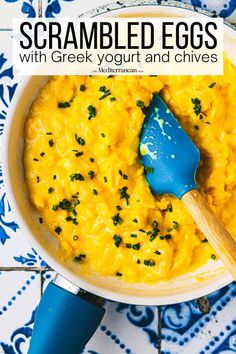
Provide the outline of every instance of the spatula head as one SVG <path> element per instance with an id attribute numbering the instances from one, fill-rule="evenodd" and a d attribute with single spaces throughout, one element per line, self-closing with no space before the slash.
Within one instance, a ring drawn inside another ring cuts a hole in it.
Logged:
<path id="1" fill-rule="evenodd" d="M 196 188 L 195 175 L 199 163 L 200 157 L 199 151 L 185 132 L 180 125 L 165 103 L 159 95 L 154 95 L 151 103 L 147 111 L 140 137 L 140 143 L 139 148 L 141 161 L 145 168 L 146 177 L 151 189 L 154 194 L 172 194 L 180 198 L 188 191 Z"/>

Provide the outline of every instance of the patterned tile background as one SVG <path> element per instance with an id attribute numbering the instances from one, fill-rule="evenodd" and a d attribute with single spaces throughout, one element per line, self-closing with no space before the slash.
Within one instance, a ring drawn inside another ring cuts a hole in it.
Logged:
<path id="1" fill-rule="evenodd" d="M 203 299 L 174 305 L 160 307 L 150 306 L 136 306 L 110 302 L 102 324 L 84 351 L 85 354 L 152 354 L 156 353 L 169 354 L 227 354 L 236 353 L 236 285 L 233 283 Z M 50 280 L 54 277 L 54 273 L 25 240 L 15 221 L 6 198 L 0 166 L 0 354 L 27 354 L 36 309 L 42 293 Z M 14 93 L 17 88 L 17 78 L 13 77 L 10 42 L 11 32 L 5 29 L 11 29 L 13 17 L 26 17 L 45 16 L 50 17 L 78 15 L 99 5 L 107 4 L 108 0 L 0 0 L 0 162 L 1 162 L 2 136 L 7 111 Z M 192 0 L 187 2 L 193 5 L 208 9 L 232 22 L 236 22 L 236 0 Z M 119 2 L 125 5 L 125 0 Z"/>

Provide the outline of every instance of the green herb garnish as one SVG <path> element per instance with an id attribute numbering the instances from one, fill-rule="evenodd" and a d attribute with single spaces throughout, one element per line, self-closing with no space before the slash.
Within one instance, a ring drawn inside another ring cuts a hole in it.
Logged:
<path id="1" fill-rule="evenodd" d="M 100 100 L 104 99 L 108 96 L 111 95 L 111 91 L 104 86 L 101 86 L 99 89 L 99 91 L 105 93 L 98 99 Z"/>
<path id="2" fill-rule="evenodd" d="M 213 88 L 216 84 L 216 82 L 211 83 L 208 87 L 210 88 Z"/>
<path id="3" fill-rule="evenodd" d="M 113 223 L 115 226 L 120 225 L 123 221 L 123 219 L 121 218 L 119 213 L 116 214 L 112 217 Z"/>
<path id="4" fill-rule="evenodd" d="M 175 221 L 173 221 L 173 229 L 177 229 L 179 226 L 179 224 Z"/>
<path id="5" fill-rule="evenodd" d="M 86 90 L 86 86 L 83 84 L 81 84 L 80 87 L 80 91 L 83 92 Z"/>
<path id="6" fill-rule="evenodd" d="M 155 261 L 151 259 L 147 260 L 144 260 L 144 265 L 149 266 L 155 266 Z"/>
<path id="7" fill-rule="evenodd" d="M 66 101 L 64 102 L 59 102 L 58 104 L 58 108 L 69 108 L 70 107 L 70 103 Z"/>
<path id="8" fill-rule="evenodd" d="M 51 187 L 48 189 L 48 193 L 51 194 L 54 190 L 55 189 Z"/>
<path id="9" fill-rule="evenodd" d="M 48 143 L 51 148 L 54 144 L 53 140 L 51 138 L 48 142 Z"/>
<path id="10" fill-rule="evenodd" d="M 135 243 L 137 244 L 132 245 L 132 249 L 135 250 L 139 250 L 141 246 L 140 243 Z"/>
<path id="11" fill-rule="evenodd" d="M 93 179 L 95 175 L 95 172 L 91 170 L 88 172 L 88 174 L 91 180 L 92 179 Z"/>
<path id="12" fill-rule="evenodd" d="M 154 253 L 158 255 L 161 255 L 161 252 L 157 250 L 154 252 Z"/>
<path id="13" fill-rule="evenodd" d="M 81 151 L 77 152 L 76 152 L 75 156 L 78 157 L 82 156 L 83 154 L 83 152 Z"/>
<path id="14" fill-rule="evenodd" d="M 93 193 L 94 195 L 98 195 L 98 193 L 96 189 L 93 189 Z"/>
<path id="15" fill-rule="evenodd" d="M 80 137 L 76 134 L 75 133 L 75 138 L 78 144 L 81 145 L 85 145 L 85 140 L 81 137 Z"/>
<path id="16" fill-rule="evenodd" d="M 75 173 L 70 175 L 70 180 L 73 181 L 77 180 L 82 181 L 86 180 L 85 179 L 84 176 L 79 173 Z"/>
<path id="17" fill-rule="evenodd" d="M 121 236 L 116 234 L 116 235 L 113 236 L 113 240 L 115 241 L 115 246 L 118 248 L 120 245 L 122 241 L 122 240 Z"/>
<path id="18" fill-rule="evenodd" d="M 74 257 L 74 261 L 76 262 L 80 262 L 86 258 L 86 255 L 85 254 L 81 254 L 78 256 Z"/>
<path id="19" fill-rule="evenodd" d="M 216 260 L 216 255 L 215 254 L 211 254 L 211 259 Z"/>
<path id="20" fill-rule="evenodd" d="M 88 119 L 90 120 L 94 117 L 96 116 L 96 108 L 94 106 L 90 105 L 89 104 L 88 109 L 89 114 Z"/>
<path id="21" fill-rule="evenodd" d="M 119 188 L 120 199 L 124 199 L 126 200 L 126 204 L 129 205 L 129 201 L 130 195 L 127 193 L 128 187 L 125 186 L 123 187 L 120 189 Z"/>
<path id="22" fill-rule="evenodd" d="M 122 275 L 122 273 L 118 272 L 116 272 L 116 276 L 117 276 L 121 277 Z"/>
<path id="23" fill-rule="evenodd" d="M 141 100 L 137 100 L 136 105 L 141 108 L 144 108 L 144 102 Z"/>
<path id="24" fill-rule="evenodd" d="M 54 229 L 55 231 L 58 235 L 62 232 L 62 230 L 60 226 L 58 226 Z"/>

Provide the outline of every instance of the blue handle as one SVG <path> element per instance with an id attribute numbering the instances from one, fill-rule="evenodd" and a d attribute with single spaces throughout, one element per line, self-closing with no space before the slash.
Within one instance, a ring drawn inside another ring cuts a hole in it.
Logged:
<path id="1" fill-rule="evenodd" d="M 83 349 L 98 327 L 104 315 L 105 311 L 103 308 L 63 289 L 52 283 L 50 283 L 46 289 L 38 308 L 29 350 L 28 354 L 79 354 Z"/>

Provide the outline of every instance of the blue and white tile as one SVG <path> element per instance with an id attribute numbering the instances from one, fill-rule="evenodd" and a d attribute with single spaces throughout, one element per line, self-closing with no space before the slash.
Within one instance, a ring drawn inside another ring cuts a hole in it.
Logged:
<path id="1" fill-rule="evenodd" d="M 187 354 L 191 352 L 193 354 L 201 354 L 236 353 L 236 303 L 236 283 L 233 283 L 228 286 L 207 296 L 209 304 L 209 313 L 202 313 L 196 301 L 192 301 L 174 305 L 162 307 L 162 354 L 175 354 L 180 353 Z M 226 349 L 230 351 L 225 352 Z"/>
<path id="2" fill-rule="evenodd" d="M 0 29 L 11 29 L 12 27 L 12 19 L 15 17 L 33 18 L 38 16 L 38 0 L 1 0 L 0 9 Z"/>
<path id="3" fill-rule="evenodd" d="M 90 10 L 99 6 L 104 5 L 110 2 L 109 0 L 95 0 L 91 1 L 71 0 L 44 0 L 42 4 L 42 12 L 43 16 L 53 18 L 58 16 L 61 17 L 74 17 L 79 15 L 86 11 Z"/>
<path id="4" fill-rule="evenodd" d="M 6 353 L 17 354 L 22 353 L 26 354 L 27 351 L 32 330 L 32 316 L 34 310 L 37 306 L 40 298 L 40 277 L 38 273 L 29 271 L 25 272 L 11 271 L 0 273 L 0 350 L 0 354 Z"/>
<path id="5" fill-rule="evenodd" d="M 1 153 L 3 136 L 2 135 L 4 127 L 4 122 L 7 117 L 7 111 L 17 86 L 19 78 L 14 77 L 11 53 L 11 46 L 7 45 L 11 40 L 11 32 L 2 31 L 0 34 L 0 41 L 4 50 L 0 50 L 0 266 L 4 267 L 17 266 L 45 266 L 45 264 L 26 241 L 22 232 L 14 220 L 14 216 L 8 203 L 2 175 L 2 168 L 1 163 L 2 157 Z"/>
<path id="6" fill-rule="evenodd" d="M 42 12 L 43 16 L 48 17 L 74 17 L 79 15 L 87 11 L 95 8 L 102 5 L 106 5 L 112 3 L 112 1 L 106 0 L 95 0 L 88 2 L 84 0 L 43 0 L 42 7 Z M 182 2 L 211 11 L 214 14 L 216 14 L 221 17 L 225 18 L 231 22 L 236 22 L 236 0 L 217 0 L 219 1 L 211 0 L 182 0 Z M 116 2 L 121 7 L 125 6 L 127 0 Z M 157 3 L 157 1 L 153 1 L 153 3 Z M 158 1 L 159 5 L 162 1 Z M 145 3 L 148 1 L 143 1 Z M 165 3 L 165 0 L 162 2 Z M 140 0 L 141 4 L 142 0 Z"/>
<path id="7" fill-rule="evenodd" d="M 86 353 L 94 351 L 100 354 L 105 354 L 109 353 L 116 354 L 142 354 L 146 353 L 151 354 L 157 354 L 158 350 L 157 348 L 158 344 L 158 330 L 157 307 L 151 306 L 140 306 L 120 304 L 113 302 L 109 302 L 106 311 L 106 313 L 100 326 L 86 347 Z"/>

